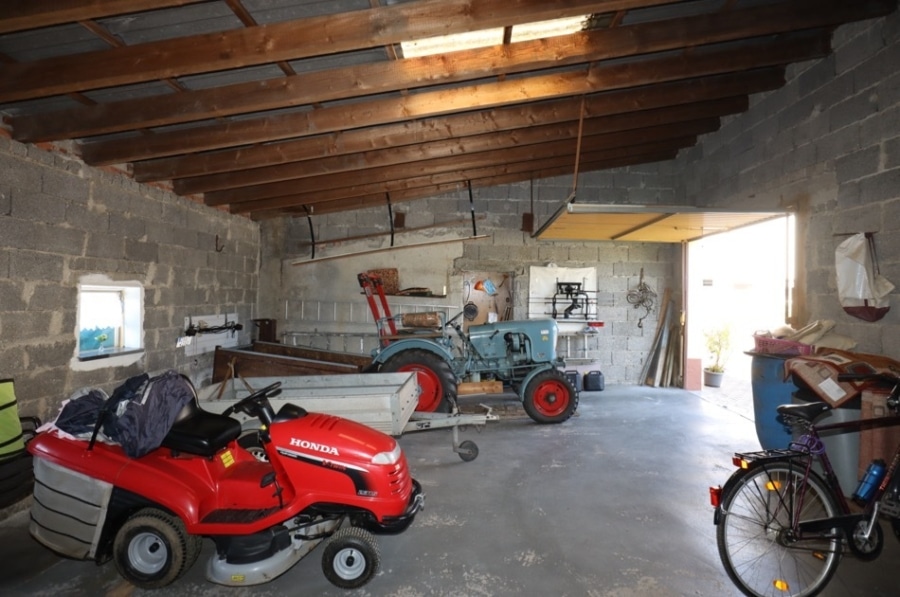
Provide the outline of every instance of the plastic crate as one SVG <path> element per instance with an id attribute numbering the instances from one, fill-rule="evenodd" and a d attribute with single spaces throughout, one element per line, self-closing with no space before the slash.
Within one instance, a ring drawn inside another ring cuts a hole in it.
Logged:
<path id="1" fill-rule="evenodd" d="M 755 352 L 762 354 L 771 354 L 801 356 L 812 354 L 813 350 L 813 346 L 793 341 L 762 336 L 754 335 L 755 347 Z"/>

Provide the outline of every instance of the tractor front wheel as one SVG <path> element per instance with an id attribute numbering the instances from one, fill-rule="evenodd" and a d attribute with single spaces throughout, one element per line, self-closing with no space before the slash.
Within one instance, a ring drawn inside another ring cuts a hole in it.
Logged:
<path id="1" fill-rule="evenodd" d="M 399 353 L 388 359 L 381 368 L 380 372 L 415 372 L 420 390 L 419 400 L 415 411 L 424 412 L 438 412 L 445 413 L 450 412 L 452 404 L 457 400 L 457 386 L 455 376 L 447 362 L 436 354 L 420 349 L 410 349 Z"/>
<path id="2" fill-rule="evenodd" d="M 548 370 L 537 375 L 530 381 L 525 389 L 523 400 L 523 406 L 527 414 L 535 421 L 542 424 L 552 424 L 561 423 L 569 419 L 576 410 L 578 402 L 578 395 L 576 389 L 568 380 L 563 373 L 557 370 Z"/>

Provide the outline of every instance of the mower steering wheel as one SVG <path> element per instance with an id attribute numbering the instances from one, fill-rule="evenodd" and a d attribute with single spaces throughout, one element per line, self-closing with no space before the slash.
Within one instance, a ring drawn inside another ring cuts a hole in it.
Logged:
<path id="1" fill-rule="evenodd" d="M 270 420 L 264 422 L 269 425 L 274 415 L 271 406 L 268 402 L 268 397 L 274 397 L 281 393 L 280 387 L 282 384 L 281 380 L 257 391 L 242 399 L 228 408 L 222 413 L 226 416 L 230 416 L 233 412 L 241 412 L 253 417 L 267 418 Z M 268 417 L 262 417 L 262 414 L 268 412 Z"/>

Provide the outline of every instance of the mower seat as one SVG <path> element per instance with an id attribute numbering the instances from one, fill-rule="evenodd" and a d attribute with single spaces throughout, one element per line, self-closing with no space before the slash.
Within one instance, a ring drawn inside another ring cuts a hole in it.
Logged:
<path id="1" fill-rule="evenodd" d="M 178 414 L 172 427 L 163 440 L 162 446 L 177 452 L 182 452 L 207 457 L 211 457 L 241 435 L 242 430 L 240 422 L 228 416 L 209 412 L 200 408 L 198 400 L 195 393 L 194 399 L 187 403 Z"/>

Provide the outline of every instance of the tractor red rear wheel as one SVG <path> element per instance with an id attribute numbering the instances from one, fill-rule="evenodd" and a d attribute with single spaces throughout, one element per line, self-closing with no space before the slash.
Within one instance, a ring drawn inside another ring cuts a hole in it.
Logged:
<path id="1" fill-rule="evenodd" d="M 548 370 L 537 375 L 529 382 L 525 390 L 523 405 L 526 412 L 534 421 L 544 424 L 552 424 L 561 423 L 569 419 L 576 410 L 578 402 L 578 395 L 576 389 L 568 380 L 563 373 L 557 370 Z"/>
<path id="2" fill-rule="evenodd" d="M 451 404 L 456 401 L 457 393 L 457 386 L 456 379 L 448 363 L 436 354 L 420 349 L 410 349 L 399 353 L 388 359 L 381 368 L 381 372 L 415 372 L 420 389 L 419 401 L 416 410 L 422 412 L 450 412 Z"/>

